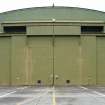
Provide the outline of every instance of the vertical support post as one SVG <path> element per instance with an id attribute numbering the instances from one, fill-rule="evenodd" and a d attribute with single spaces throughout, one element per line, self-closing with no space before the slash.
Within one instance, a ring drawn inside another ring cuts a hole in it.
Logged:
<path id="1" fill-rule="evenodd" d="M 53 38 L 52 36 L 53 40 L 52 39 L 53 43 L 52 41 L 53 45 L 53 81 L 52 85 L 54 86 L 55 81 L 55 77 L 54 64 L 54 59 L 55 61 L 54 56 L 54 42 L 55 38 L 54 25 L 54 20 L 53 23 Z"/>

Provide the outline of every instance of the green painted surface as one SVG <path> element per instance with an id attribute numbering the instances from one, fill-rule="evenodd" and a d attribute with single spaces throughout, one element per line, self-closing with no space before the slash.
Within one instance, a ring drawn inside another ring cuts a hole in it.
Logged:
<path id="1" fill-rule="evenodd" d="M 81 36 L 81 51 L 82 55 L 81 53 L 81 58 L 82 64 L 81 62 L 82 70 L 82 84 L 85 85 L 95 85 L 96 83 L 96 36 Z"/>
<path id="2" fill-rule="evenodd" d="M 77 35 L 81 33 L 80 30 L 80 26 L 63 26 L 57 25 L 59 26 L 54 26 L 54 34 L 57 35 Z"/>
<path id="3" fill-rule="evenodd" d="M 37 81 L 40 80 L 41 80 L 42 84 L 41 82 L 41 85 L 52 85 L 52 81 L 53 81 L 52 77 L 53 71 L 53 53 L 52 49 L 53 51 L 52 46 L 52 38 L 48 37 L 29 37 L 28 39 L 29 43 L 28 41 L 29 47 L 28 45 L 29 49 L 29 57 L 30 55 L 29 59 L 30 65 L 29 64 L 30 68 L 30 84 L 33 85 L 38 85 Z"/>
<path id="4" fill-rule="evenodd" d="M 105 37 L 97 37 L 97 84 L 101 85 L 105 85 Z"/>
<path id="5" fill-rule="evenodd" d="M 54 34 L 57 35 L 76 35 L 81 33 L 80 30 L 80 26 L 59 26 L 61 25 L 51 26 L 54 24 L 47 26 L 39 26 L 41 25 L 37 26 L 28 26 L 27 29 L 27 35 L 44 35 L 42 36 L 47 35 L 53 35 L 53 30 L 54 32 Z"/>
<path id="6" fill-rule="evenodd" d="M 30 79 L 30 84 L 33 85 L 38 85 L 37 82 L 39 80 L 43 81 L 42 82 L 42 85 L 52 85 L 53 83 L 53 75 L 54 77 L 54 85 L 67 85 L 66 80 L 70 80 L 70 84 L 75 85 L 77 85 L 81 83 L 81 79 L 80 68 L 79 63 L 80 65 L 79 59 L 80 61 L 80 37 L 55 37 L 54 42 L 54 47 L 53 44 L 53 38 L 51 37 L 29 37 L 28 40 L 29 57 L 29 61 Z M 56 79 L 56 76 L 58 76 L 58 79 Z M 54 56 L 54 60 L 53 58 Z M 54 73 L 53 71 L 54 69 Z"/>
<path id="7" fill-rule="evenodd" d="M 27 29 L 27 34 L 30 35 L 52 35 L 53 31 L 53 26 L 42 26 L 38 25 L 40 26 L 28 26 Z"/>
<path id="8" fill-rule="evenodd" d="M 0 34 L 0 85 L 38 85 L 36 81 L 41 80 L 43 85 L 66 85 L 66 80 L 70 80 L 70 84 L 75 85 L 96 85 L 94 84 L 105 85 L 105 69 L 104 71 L 105 65 L 105 37 L 95 37 L 100 35 L 99 34 L 89 35 L 84 35 L 80 33 L 80 26 L 84 24 L 87 25 L 105 25 L 103 24 L 98 24 L 94 23 L 94 22 L 105 21 L 105 13 L 98 11 L 79 8 L 67 7 L 38 7 L 34 8 L 18 10 L 2 13 L 0 15 L 0 23 L 5 22 L 13 22 L 17 21 L 21 22 L 18 24 L 0 24 L 0 32 L 3 32 L 3 28 L 2 25 L 24 25 L 20 24 L 23 20 L 27 22 L 32 21 L 40 22 L 33 25 L 32 22 L 27 25 L 27 34 L 23 35 L 18 35 L 20 34 L 15 35 L 11 34 L 11 38 L 9 37 L 1 37 L 8 34 Z M 81 23 L 77 25 L 72 23 L 56 23 L 56 21 L 75 21 L 73 22 L 80 21 L 94 21 L 91 23 Z M 53 23 L 42 23 L 39 21 L 49 21 Z M 55 34 L 55 38 L 53 41 L 53 37 L 50 36 Z M 55 18 L 55 22 L 53 21 Z M 105 33 L 105 26 L 104 31 Z"/>
<path id="9" fill-rule="evenodd" d="M 54 85 L 67 85 L 66 80 L 70 80 L 70 84 L 73 85 L 104 85 L 105 83 L 105 69 L 104 71 L 105 65 L 104 59 L 105 57 L 105 37 L 87 36 L 55 36 L 54 41 L 52 36 L 31 36 L 25 37 L 27 36 L 22 36 L 16 35 L 18 36 L 6 37 L 0 37 L 0 59 L 1 57 L 0 64 L 0 85 L 38 85 L 37 81 L 40 80 L 42 81 L 42 85 L 52 85 L 53 83 L 53 75 L 54 77 Z"/>
<path id="10" fill-rule="evenodd" d="M 12 81 L 11 79 L 12 85 L 25 85 L 27 83 L 26 78 L 26 56 L 25 58 L 26 53 L 25 55 L 26 49 L 26 36 L 12 36 L 11 51 L 11 61 L 12 59 L 11 63 L 12 61 L 11 66 L 11 77 Z"/>
<path id="11" fill-rule="evenodd" d="M 85 85 L 96 85 L 94 84 L 100 85 L 104 85 L 105 83 L 105 74 L 104 70 L 105 66 L 104 62 L 105 54 L 105 37 L 88 36 L 68 36 L 70 37 L 64 36 L 56 36 L 54 40 L 54 46 L 53 43 L 53 38 L 51 37 L 47 37 L 43 36 L 39 37 L 29 36 L 31 37 L 21 36 L 12 36 L 12 38 L 8 37 L 0 37 L 0 59 L 1 57 L 0 66 L 0 85 L 38 85 L 36 80 L 40 80 L 42 81 L 42 85 L 52 85 L 53 83 L 53 69 L 54 71 L 54 84 L 57 85 L 67 85 L 65 80 L 70 80 L 70 84 L 75 85 L 80 85 L 78 84 Z M 56 76 L 58 76 L 58 79 L 56 79 Z"/>
<path id="12" fill-rule="evenodd" d="M 78 21 L 76 20 L 83 21 L 105 21 L 105 13 L 103 12 L 92 10 L 79 8 L 71 7 L 53 7 L 55 8 L 51 7 L 35 7 L 37 8 L 33 8 L 23 9 L 18 10 L 2 13 L 0 15 L 0 22 L 11 21 L 28 21 L 43 20 L 52 20 L 52 18 L 55 18 L 57 20 L 69 20 Z"/>
<path id="13" fill-rule="evenodd" d="M 11 77 L 10 78 L 11 74 L 10 76 L 11 70 L 10 66 L 11 62 L 10 56 L 11 56 L 10 52 L 11 48 L 10 43 L 11 45 L 11 38 L 9 37 L 0 37 L 0 85 L 10 85 L 11 83 L 10 79 Z"/>
<path id="14" fill-rule="evenodd" d="M 79 52 L 80 46 L 80 37 L 74 37 L 70 36 L 72 37 L 55 37 L 54 52 L 54 70 L 55 76 L 56 76 L 57 74 L 58 78 L 57 80 L 56 77 L 55 77 L 55 85 L 67 85 L 66 80 L 70 80 L 70 85 L 76 85 L 80 84 L 81 80 L 80 82 L 81 78 L 80 73 L 79 58 L 80 60 L 80 50 Z"/>

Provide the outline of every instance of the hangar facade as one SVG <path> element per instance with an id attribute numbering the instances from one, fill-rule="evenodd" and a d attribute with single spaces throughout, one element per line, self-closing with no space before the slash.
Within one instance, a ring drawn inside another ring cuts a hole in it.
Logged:
<path id="1" fill-rule="evenodd" d="M 105 85 L 105 13 L 100 11 L 86 9 L 73 7 L 38 7 L 34 8 L 23 9 L 6 12 L 0 14 L 0 85 L 7 85 L 11 86 L 18 85 L 48 85 L 46 86 L 55 85 L 59 86 L 70 85 Z"/>

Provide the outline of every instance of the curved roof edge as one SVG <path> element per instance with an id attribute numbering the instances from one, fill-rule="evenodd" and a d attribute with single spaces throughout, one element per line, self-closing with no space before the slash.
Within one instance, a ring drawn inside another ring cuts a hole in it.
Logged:
<path id="1" fill-rule="evenodd" d="M 82 9 L 89 11 L 94 11 L 92 12 L 96 11 L 94 12 L 100 12 L 105 14 L 105 12 L 103 11 L 92 9 L 86 8 L 76 7 L 62 6 L 43 6 L 41 7 L 34 7 L 24 8 L 13 10 L 2 12 L 0 14 L 5 14 L 13 12 L 22 11 L 29 9 L 33 9 L 46 8 L 69 8 Z"/>
<path id="2" fill-rule="evenodd" d="M 51 20 L 53 18 L 60 21 L 61 20 L 77 21 L 104 21 L 105 23 L 105 12 L 96 10 L 89 9 L 76 7 L 72 7 L 58 6 L 52 7 L 54 6 L 47 6 L 45 7 L 38 7 L 26 8 L 14 10 L 1 13 L 0 14 L 0 21 L 1 23 L 7 21 L 32 21 Z"/>

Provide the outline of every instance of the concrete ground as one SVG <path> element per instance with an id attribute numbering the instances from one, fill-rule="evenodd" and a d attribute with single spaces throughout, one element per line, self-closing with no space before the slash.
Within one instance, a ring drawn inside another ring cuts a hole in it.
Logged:
<path id="1" fill-rule="evenodd" d="M 0 105 L 105 105 L 105 87 L 89 87 L 77 86 L 72 86 L 70 87 L 0 87 Z"/>

